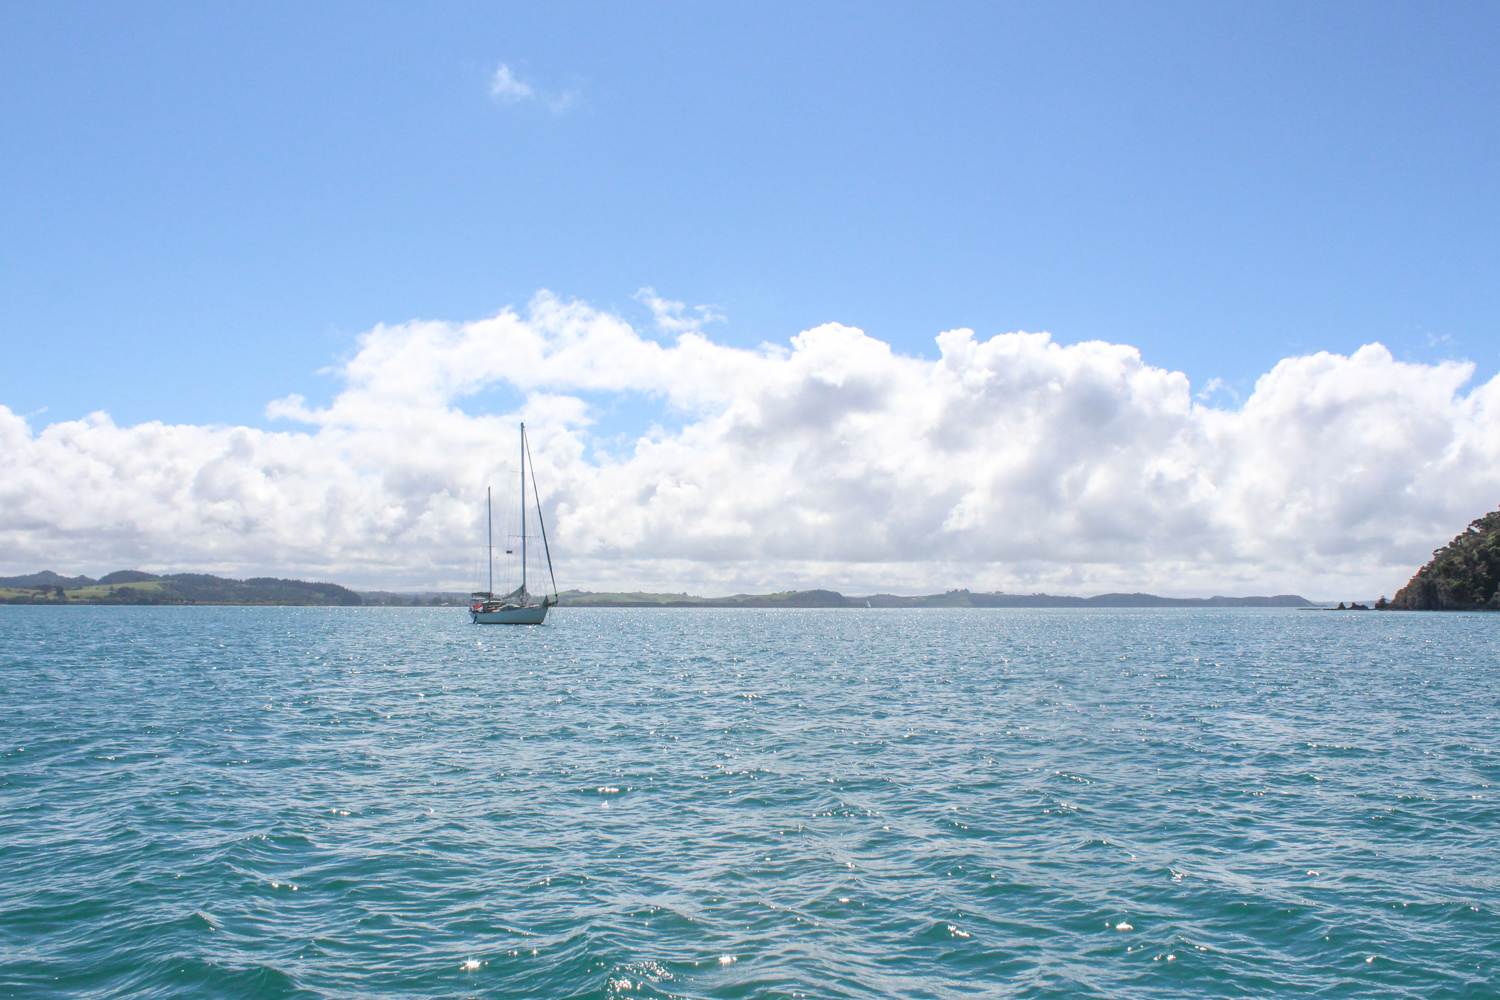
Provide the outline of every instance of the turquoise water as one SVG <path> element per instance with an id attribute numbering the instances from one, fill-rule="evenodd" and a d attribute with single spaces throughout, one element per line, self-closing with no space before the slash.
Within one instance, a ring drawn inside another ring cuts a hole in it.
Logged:
<path id="1" fill-rule="evenodd" d="M 1193 610 L 632 611 L 561 608 L 545 628 L 473 627 L 460 609 L 11 608 L 0 618 L 0 994 L 31 996 L 962 997 L 1497 996 L 1500 981 L 1500 616 Z"/>

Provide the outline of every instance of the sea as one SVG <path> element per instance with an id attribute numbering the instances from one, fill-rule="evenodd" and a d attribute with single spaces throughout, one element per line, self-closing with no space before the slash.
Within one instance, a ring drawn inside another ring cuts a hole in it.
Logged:
<path id="1" fill-rule="evenodd" d="M 543 627 L 472 626 L 463 608 L 0 607 L 0 997 L 1126 997 L 1500 997 L 1500 615 L 1318 612 L 1268 609 L 627 610 L 560 607 Z"/>

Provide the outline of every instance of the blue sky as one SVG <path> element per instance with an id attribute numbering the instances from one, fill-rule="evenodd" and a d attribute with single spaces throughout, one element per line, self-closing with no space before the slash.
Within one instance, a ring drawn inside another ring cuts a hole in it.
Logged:
<path id="1" fill-rule="evenodd" d="M 323 402 L 338 388 L 318 370 L 350 354 L 361 330 L 414 317 L 472 320 L 546 289 L 649 323 L 636 289 L 717 307 L 727 318 L 709 329 L 725 345 L 755 345 L 831 320 L 856 326 L 906 352 L 932 357 L 938 330 L 1050 330 L 1064 344 L 1098 338 L 1138 346 L 1149 362 L 1247 392 L 1255 377 L 1287 355 L 1381 341 L 1400 359 L 1470 358 L 1486 379 L 1500 362 L 1500 11 L 1495 4 L 647 5 L 81 5 L 8 3 L 0 9 L 0 402 L 40 424 L 105 408 L 118 420 L 266 425 L 265 402 L 294 391 Z M 490 92 L 500 63 L 532 93 L 517 101 Z M 629 406 L 600 411 L 629 424 Z"/>
<path id="2" fill-rule="evenodd" d="M 388 587 L 466 586 L 485 485 L 512 483 L 514 420 L 528 420 L 566 586 L 720 592 L 827 586 L 852 592 L 946 588 L 1373 596 L 1393 589 L 1500 494 L 1500 13 L 1497 4 L 347 4 L 49 4 L 0 1 L 0 572 L 104 572 L 123 567 L 298 576 Z"/>

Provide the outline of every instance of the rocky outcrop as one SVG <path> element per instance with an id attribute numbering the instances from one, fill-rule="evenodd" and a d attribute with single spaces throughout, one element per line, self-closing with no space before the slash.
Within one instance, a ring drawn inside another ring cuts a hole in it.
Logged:
<path id="1" fill-rule="evenodd" d="M 1500 610 L 1500 511 L 1495 511 L 1472 522 L 1466 530 L 1433 554 L 1433 558 L 1387 603 L 1386 607 L 1399 610 Z"/>

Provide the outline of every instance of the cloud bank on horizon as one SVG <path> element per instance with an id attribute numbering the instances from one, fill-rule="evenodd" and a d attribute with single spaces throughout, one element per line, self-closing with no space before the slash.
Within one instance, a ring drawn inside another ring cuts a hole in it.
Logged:
<path id="1" fill-rule="evenodd" d="M 723 345 L 699 329 L 716 314 L 641 292 L 659 327 L 645 332 L 610 312 L 541 292 L 525 308 L 470 322 L 417 321 L 369 329 L 337 372 L 340 387 L 326 407 L 290 395 L 267 405 L 273 428 L 151 423 L 119 427 L 104 413 L 39 427 L 0 404 L 0 567 L 11 573 L 52 567 L 66 573 L 128 568 L 297 576 L 382 588 L 469 588 L 481 534 L 484 485 L 511 481 L 516 420 L 526 418 L 563 588 L 639 588 L 706 593 L 813 586 L 912 593 L 956 587 L 1082 593 L 1128 588 L 1168 594 L 1273 593 L 1366 597 L 1392 592 L 1440 544 L 1500 499 L 1500 376 L 1475 386 L 1469 362 L 1402 363 L 1381 345 L 1282 359 L 1236 407 L 1218 408 L 1181 373 L 1150 366 L 1132 346 L 1095 341 L 1062 346 L 1043 333 L 941 332 L 935 358 L 904 356 L 858 329 L 831 322 L 755 350 Z M 654 401 L 667 419 L 625 443 L 595 422 L 602 402 Z M 521 403 L 497 413 L 484 401 L 506 391 Z"/>

